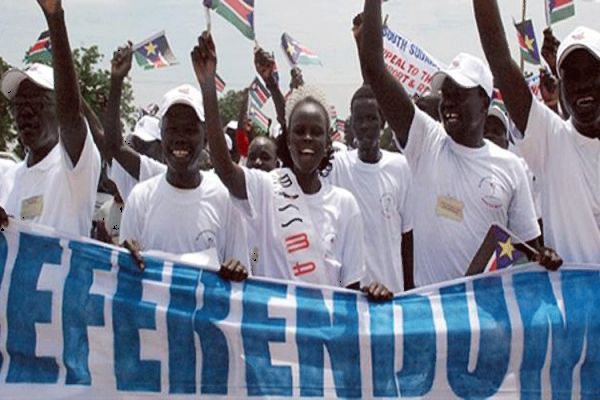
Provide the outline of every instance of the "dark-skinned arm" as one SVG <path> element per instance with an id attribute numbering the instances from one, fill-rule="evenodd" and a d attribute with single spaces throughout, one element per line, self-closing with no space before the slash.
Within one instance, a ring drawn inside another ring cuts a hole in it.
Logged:
<path id="1" fill-rule="evenodd" d="M 99 118 L 85 99 L 82 97 L 81 99 L 83 112 L 88 124 L 95 144 L 104 160 L 108 160 L 105 143 L 104 134 L 104 128 Z"/>
<path id="2" fill-rule="evenodd" d="M 286 126 L 285 115 L 285 99 L 283 94 L 275 77 L 275 61 L 274 56 L 261 48 L 256 48 L 254 55 L 254 60 L 256 71 L 263 80 L 268 90 L 270 91 L 277 115 L 277 120 L 282 128 Z"/>
<path id="3" fill-rule="evenodd" d="M 245 121 L 248 117 L 248 104 L 249 88 L 245 88 L 243 92 L 242 101 L 239 112 L 238 113 L 237 126 L 237 130 L 246 128 L 244 123 Z"/>
<path id="4" fill-rule="evenodd" d="M 135 179 L 139 181 L 140 175 L 140 155 L 133 149 L 123 142 L 122 129 L 120 118 L 120 112 L 123 83 L 131 68 L 133 52 L 130 41 L 127 46 L 120 47 L 114 52 L 111 64 L 111 81 L 109 94 L 105 114 L 104 124 L 105 130 L 105 143 L 107 159 L 110 163 L 112 159 L 117 160 L 122 167 Z"/>
<path id="5" fill-rule="evenodd" d="M 56 111 L 59 127 L 60 139 L 66 151 L 74 166 L 78 163 L 84 146 L 87 133 L 87 129 L 80 100 L 80 94 L 77 77 L 70 47 L 61 0 L 37 0 L 43 11 L 49 28 L 52 45 L 54 77 L 54 84 L 56 99 Z"/>
<path id="6" fill-rule="evenodd" d="M 210 33 L 205 31 L 198 39 L 198 45 L 194 47 L 191 53 L 192 64 L 203 95 L 208 141 L 210 148 L 211 160 L 216 173 L 232 195 L 239 199 L 247 199 L 246 184 L 244 172 L 242 168 L 233 162 L 228 151 L 220 120 L 215 80 L 217 61 L 215 44 Z"/>
<path id="7" fill-rule="evenodd" d="M 365 4 L 362 19 L 362 25 L 353 28 L 353 33 L 358 36 L 357 42 L 362 70 L 373 91 L 387 121 L 394 132 L 401 146 L 406 146 L 409 132 L 415 113 L 414 104 L 407 93 L 401 85 L 389 72 L 386 68 L 384 60 L 382 29 L 381 0 L 365 0 Z"/>
<path id="8" fill-rule="evenodd" d="M 519 67 L 511 57 L 498 6 L 496 0 L 473 0 L 475 15 L 481 43 L 486 57 L 494 77 L 496 84 L 501 92 L 510 116 L 520 131 L 524 134 L 526 129 L 533 98 L 526 81 Z"/>
<path id="9" fill-rule="evenodd" d="M 402 234 L 401 252 L 403 268 L 404 286 L 404 291 L 410 290 L 415 288 L 414 280 L 413 253 L 413 230 Z"/>

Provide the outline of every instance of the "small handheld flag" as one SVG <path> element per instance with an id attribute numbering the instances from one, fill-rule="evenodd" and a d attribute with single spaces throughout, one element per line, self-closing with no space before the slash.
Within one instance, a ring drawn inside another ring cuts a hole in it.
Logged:
<path id="1" fill-rule="evenodd" d="M 27 63 L 34 63 L 38 62 L 43 63 L 47 63 L 52 61 L 52 53 L 51 48 L 50 35 L 49 31 L 45 31 L 40 34 L 37 40 L 26 53 L 24 61 Z"/>
<path id="2" fill-rule="evenodd" d="M 258 127 L 267 132 L 269 131 L 269 118 L 261 111 L 259 106 L 255 104 L 252 99 L 249 103 L 248 113 L 251 120 L 258 125 Z"/>
<path id="3" fill-rule="evenodd" d="M 563 20 L 571 17 L 575 15 L 575 8 L 573 0 L 545 0 L 546 13 L 547 25 L 549 26 L 553 24 Z"/>
<path id="4" fill-rule="evenodd" d="M 255 78 L 250 86 L 250 95 L 257 105 L 261 108 L 263 107 L 270 97 L 270 93 L 260 80 L 259 78 Z"/>
<path id="5" fill-rule="evenodd" d="M 514 245 L 514 240 L 524 245 L 526 244 L 505 228 L 494 224 L 490 228 L 484 239 L 482 244 L 472 261 L 465 276 L 475 275 L 485 272 L 491 272 L 528 262 L 527 256 L 522 252 L 516 249 Z M 536 250 L 530 249 L 534 252 Z"/>
<path id="6" fill-rule="evenodd" d="M 534 65 L 541 65 L 541 59 L 535 35 L 533 24 L 531 20 L 526 20 L 519 23 L 515 23 L 515 27 L 517 31 L 519 46 L 524 61 Z"/>
<path id="7" fill-rule="evenodd" d="M 216 73 L 215 78 L 216 89 L 218 93 L 223 93 L 226 87 L 226 84 L 224 80 L 217 74 Z"/>
<path id="8" fill-rule="evenodd" d="M 295 40 L 287 33 L 283 33 L 281 39 L 281 46 L 289 61 L 294 66 L 299 64 L 314 65 L 322 65 L 319 57 L 311 50 L 301 44 Z"/>
<path id="9" fill-rule="evenodd" d="M 342 142 L 345 135 L 345 126 L 346 124 L 344 120 L 337 118 L 336 118 L 334 127 L 334 131 L 332 135 L 332 140 Z"/>
<path id="10" fill-rule="evenodd" d="M 214 10 L 225 19 L 233 25 L 245 36 L 249 39 L 253 40 L 255 39 L 254 26 L 254 0 L 203 0 L 203 3 L 206 8 Z"/>
<path id="11" fill-rule="evenodd" d="M 178 62 L 169 45 L 164 30 L 158 33 L 134 46 L 133 49 L 136 61 L 142 67 L 147 70 L 165 67 L 177 64 Z"/>

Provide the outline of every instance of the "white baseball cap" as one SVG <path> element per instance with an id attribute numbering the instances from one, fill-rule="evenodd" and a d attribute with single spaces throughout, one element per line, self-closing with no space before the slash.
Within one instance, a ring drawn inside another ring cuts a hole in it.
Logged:
<path id="1" fill-rule="evenodd" d="M 234 131 L 238 129 L 238 121 L 231 120 L 228 124 L 227 124 L 225 129 L 228 130 L 234 130 Z"/>
<path id="2" fill-rule="evenodd" d="M 449 77 L 453 80 L 460 86 L 468 89 L 477 87 L 479 86 L 483 88 L 487 95 L 491 98 L 493 93 L 493 76 L 490 69 L 481 59 L 466 53 L 459 53 L 452 61 L 449 67 L 442 70 L 434 74 L 432 81 L 432 91 L 435 93 L 439 92 L 445 79 Z"/>
<path id="3" fill-rule="evenodd" d="M 53 69 L 50 67 L 43 64 L 35 63 L 22 69 L 12 68 L 3 74 L 0 85 L 2 93 L 7 99 L 12 100 L 16 94 L 19 86 L 23 81 L 28 79 L 41 88 L 49 90 L 54 90 L 54 82 Z"/>
<path id="4" fill-rule="evenodd" d="M 580 26 L 570 33 L 561 44 L 557 52 L 557 69 L 559 77 L 561 77 L 560 67 L 569 54 L 578 49 L 584 49 L 600 60 L 600 33 L 587 27 Z"/>
<path id="5" fill-rule="evenodd" d="M 506 133 L 508 136 L 509 130 L 509 120 L 508 116 L 505 111 L 498 106 L 499 105 L 492 104 L 489 109 L 488 112 L 488 116 L 494 116 L 496 117 L 502 122 L 506 129 Z"/>
<path id="6" fill-rule="evenodd" d="M 159 123 L 159 119 L 153 116 L 145 115 L 137 122 L 132 135 L 136 136 L 140 139 L 146 142 L 159 141 L 161 140 L 161 136 Z"/>
<path id="7" fill-rule="evenodd" d="M 161 121 L 169 109 L 172 105 L 181 104 L 192 107 L 201 121 L 205 121 L 204 113 L 203 98 L 201 92 L 194 87 L 188 84 L 184 84 L 167 92 L 162 99 L 159 111 L 157 116 L 159 117 Z"/>

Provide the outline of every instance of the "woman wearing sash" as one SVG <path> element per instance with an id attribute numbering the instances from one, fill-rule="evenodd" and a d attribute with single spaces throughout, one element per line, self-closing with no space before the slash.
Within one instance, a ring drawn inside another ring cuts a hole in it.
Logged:
<path id="1" fill-rule="evenodd" d="M 258 254 L 253 270 L 253 275 L 361 290 L 360 284 L 365 272 L 362 218 L 357 202 L 349 191 L 323 183 L 319 174 L 329 167 L 332 150 L 329 135 L 329 117 L 326 101 L 318 90 L 306 86 L 293 91 L 286 104 L 286 127 L 278 142 L 278 154 L 283 166 L 269 173 L 244 168 L 232 162 L 222 133 L 215 83 L 217 61 L 215 45 L 210 34 L 206 31 L 198 40 L 198 44 L 191 53 L 192 61 L 197 78 L 202 90 L 211 156 L 215 171 L 234 199 L 234 203 L 259 235 L 257 239 L 262 254 Z M 392 295 L 382 284 L 373 283 L 364 289 L 372 299 L 388 300 Z"/>

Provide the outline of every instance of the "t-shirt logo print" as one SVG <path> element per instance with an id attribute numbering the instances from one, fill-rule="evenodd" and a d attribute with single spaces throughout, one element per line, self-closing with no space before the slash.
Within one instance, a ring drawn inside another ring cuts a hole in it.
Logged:
<path id="1" fill-rule="evenodd" d="M 198 242 L 202 243 L 204 249 L 208 249 L 216 247 L 216 234 L 214 231 L 210 230 L 204 230 L 198 234 L 196 238 L 196 242 Z"/>
<path id="2" fill-rule="evenodd" d="M 383 214 L 386 219 L 391 219 L 393 215 L 395 208 L 395 203 L 394 198 L 391 193 L 384 193 L 380 199 L 381 209 Z"/>
<path id="3" fill-rule="evenodd" d="M 479 188 L 482 202 L 488 206 L 496 209 L 502 207 L 502 201 L 500 197 L 499 197 L 501 189 L 500 185 L 496 178 L 492 176 L 489 176 L 482 179 L 481 180 L 478 186 Z"/>

